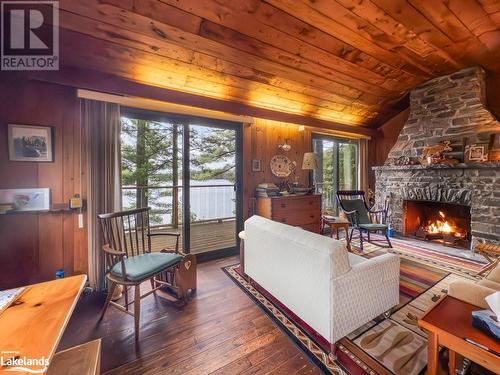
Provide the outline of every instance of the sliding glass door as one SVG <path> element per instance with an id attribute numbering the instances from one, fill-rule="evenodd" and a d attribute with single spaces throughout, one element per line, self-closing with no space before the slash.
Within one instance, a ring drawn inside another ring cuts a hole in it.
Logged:
<path id="1" fill-rule="evenodd" d="M 238 202 L 238 183 L 237 142 L 239 135 L 239 131 L 232 126 L 224 126 L 220 124 L 210 126 L 194 123 L 189 126 L 190 137 L 189 148 L 189 181 L 185 181 L 189 189 L 189 201 L 190 213 L 189 217 L 190 243 L 190 249 L 192 253 L 202 253 L 222 249 L 234 248 L 237 244 L 237 218 L 239 213 Z"/>
<path id="2" fill-rule="evenodd" d="M 338 210 L 336 198 L 337 191 L 342 190 L 354 190 L 358 188 L 358 142 L 354 140 L 347 140 L 320 135 L 313 135 L 313 150 L 317 153 L 319 167 L 313 174 L 315 186 L 318 193 L 322 194 L 323 211 L 328 212 L 334 215 L 338 215 Z"/>
<path id="3" fill-rule="evenodd" d="M 180 233 L 179 246 L 185 253 L 207 254 L 222 250 L 231 250 L 238 246 L 237 232 L 241 226 L 241 191 L 240 187 L 241 175 L 240 161 L 241 141 L 241 124 L 132 109 L 122 108 L 122 200 L 124 210 L 139 207 L 151 207 L 150 222 L 155 231 Z M 154 236 L 152 246 L 154 252 L 174 245 L 176 237 Z"/>

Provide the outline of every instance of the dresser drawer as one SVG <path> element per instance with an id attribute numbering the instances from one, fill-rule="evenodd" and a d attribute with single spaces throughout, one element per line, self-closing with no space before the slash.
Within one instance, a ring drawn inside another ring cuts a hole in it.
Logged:
<path id="1" fill-rule="evenodd" d="M 256 207 L 256 214 L 278 222 L 293 226 L 297 226 L 309 231 L 319 233 L 321 217 L 321 195 L 309 195 L 307 196 L 290 196 L 270 198 L 257 198 Z"/>
<path id="2" fill-rule="evenodd" d="M 316 196 L 312 196 L 310 197 L 303 197 L 291 199 L 290 198 L 286 199 L 273 200 L 272 205 L 273 214 L 275 215 L 279 212 L 286 211 L 320 210 L 321 200 Z"/>
<path id="3" fill-rule="evenodd" d="M 273 219 L 278 222 L 294 226 L 301 226 L 309 224 L 320 223 L 320 216 L 319 212 L 315 211 L 285 211 L 278 214 L 273 215 Z"/>

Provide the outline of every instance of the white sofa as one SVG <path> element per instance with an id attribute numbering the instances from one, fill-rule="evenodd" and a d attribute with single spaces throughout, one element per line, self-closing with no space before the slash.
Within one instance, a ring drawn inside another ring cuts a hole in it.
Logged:
<path id="1" fill-rule="evenodd" d="M 244 252 L 245 272 L 249 277 L 277 299 L 330 343 L 334 345 L 338 340 L 399 303 L 399 257 L 393 254 L 385 254 L 371 259 L 367 259 L 348 252 L 343 242 L 257 216 L 253 216 L 245 222 L 245 248 Z"/>

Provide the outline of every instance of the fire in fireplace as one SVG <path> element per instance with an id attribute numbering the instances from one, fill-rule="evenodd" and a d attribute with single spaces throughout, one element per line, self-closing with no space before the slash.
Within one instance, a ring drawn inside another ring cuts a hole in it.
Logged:
<path id="1" fill-rule="evenodd" d="M 470 248 L 471 234 L 471 222 L 470 207 L 462 205 L 437 202 L 406 200 L 404 202 L 404 228 L 403 235 L 415 237 L 429 241 L 436 241 L 449 246 L 468 249 Z"/>

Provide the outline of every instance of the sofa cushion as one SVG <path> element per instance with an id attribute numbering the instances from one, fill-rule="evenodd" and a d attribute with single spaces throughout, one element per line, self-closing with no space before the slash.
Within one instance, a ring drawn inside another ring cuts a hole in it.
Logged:
<path id="1" fill-rule="evenodd" d="M 158 253 L 148 253 L 135 256 L 124 259 L 126 270 L 126 276 L 128 280 L 137 281 L 146 279 L 180 262 L 182 258 L 182 256 L 178 254 L 168 253 Z M 111 270 L 112 275 L 122 278 L 121 262 L 119 262 L 113 266 Z"/>
<path id="2" fill-rule="evenodd" d="M 484 286 L 497 291 L 500 291 L 500 284 L 495 282 L 488 279 L 484 279 L 477 282 L 478 285 Z"/>
<path id="3" fill-rule="evenodd" d="M 479 307 L 484 308 L 489 308 L 484 298 L 494 293 L 496 289 L 492 289 L 485 285 L 481 285 L 483 280 L 477 283 L 470 280 L 456 280 L 449 284 L 448 295 L 466 302 Z"/>
<path id="4" fill-rule="evenodd" d="M 498 265 L 487 275 L 485 279 L 489 280 L 493 282 L 498 283 L 500 284 L 500 264 L 496 264 Z"/>

